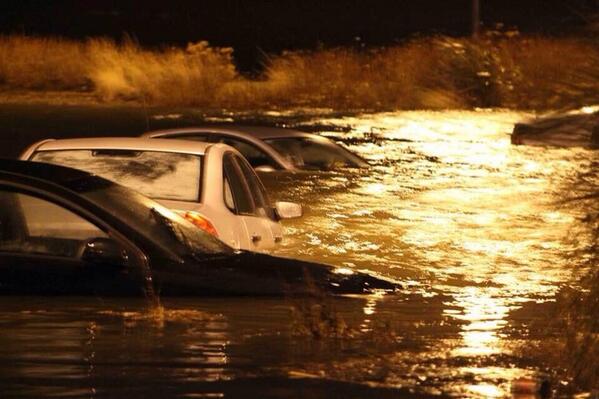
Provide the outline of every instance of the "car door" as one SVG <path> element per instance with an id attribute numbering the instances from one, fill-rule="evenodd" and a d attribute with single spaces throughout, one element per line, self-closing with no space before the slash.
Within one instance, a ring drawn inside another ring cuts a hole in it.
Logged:
<path id="1" fill-rule="evenodd" d="M 140 259 L 128 243 L 113 238 L 107 231 L 74 210 L 77 206 L 40 193 L 0 184 L 0 293 L 33 294 L 140 294 L 144 291 L 137 265 Z M 112 258 L 107 252 L 113 251 Z"/>
<path id="2" fill-rule="evenodd" d="M 242 220 L 245 232 L 245 245 L 242 244 L 242 248 L 259 251 L 267 250 L 275 246 L 275 238 L 270 227 L 264 200 L 263 198 L 256 194 L 255 183 L 248 180 L 244 172 L 244 168 L 248 168 L 253 173 L 250 166 L 239 156 L 231 152 L 223 155 L 224 189 L 224 200 L 225 204 L 230 211 L 235 213 Z"/>
<path id="3" fill-rule="evenodd" d="M 279 244 L 282 240 L 283 231 L 276 214 L 265 189 L 260 179 L 247 161 L 241 157 L 235 155 L 235 158 L 248 184 L 256 205 L 256 214 L 259 218 L 262 226 L 269 231 L 269 237 L 272 237 L 272 245 Z"/>

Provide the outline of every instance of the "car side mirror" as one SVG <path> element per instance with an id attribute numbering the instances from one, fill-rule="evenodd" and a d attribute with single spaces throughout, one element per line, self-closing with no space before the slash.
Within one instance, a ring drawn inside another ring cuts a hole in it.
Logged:
<path id="1" fill-rule="evenodd" d="M 303 210 L 301 205 L 296 203 L 290 202 L 284 202 L 280 201 L 275 203 L 275 209 L 278 219 L 285 219 L 298 218 L 303 215 Z"/>
<path id="2" fill-rule="evenodd" d="M 101 237 L 89 239 L 85 244 L 82 252 L 81 259 L 84 261 L 94 265 L 111 266 L 117 268 L 124 268 L 128 266 L 129 260 L 126 250 L 117 242 L 113 239 Z"/>

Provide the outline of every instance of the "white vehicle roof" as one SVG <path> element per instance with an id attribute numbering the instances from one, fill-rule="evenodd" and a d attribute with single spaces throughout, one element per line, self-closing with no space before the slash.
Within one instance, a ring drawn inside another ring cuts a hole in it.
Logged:
<path id="1" fill-rule="evenodd" d="M 81 149 L 99 150 L 104 149 L 116 149 L 146 151 L 156 151 L 182 153 L 200 155 L 204 155 L 209 147 L 213 147 L 231 150 L 237 152 L 235 149 L 225 144 L 206 143 L 195 141 L 164 139 L 134 138 L 122 137 L 97 137 L 95 138 L 61 139 L 56 140 L 52 139 L 42 141 L 33 145 L 23 154 L 22 159 L 27 159 L 36 151 L 68 150 Z"/>

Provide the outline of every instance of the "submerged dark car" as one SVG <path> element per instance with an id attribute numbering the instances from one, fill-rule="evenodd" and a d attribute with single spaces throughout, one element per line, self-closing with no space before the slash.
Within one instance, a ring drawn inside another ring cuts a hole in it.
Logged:
<path id="1" fill-rule="evenodd" d="M 582 147 L 599 148 L 599 106 L 593 106 L 567 112 L 551 114 L 543 116 L 527 121 L 515 124 L 511 137 L 511 143 L 517 145 L 549 146 L 564 147 Z"/>
<path id="2" fill-rule="evenodd" d="M 25 294 L 128 295 L 155 293 L 161 295 L 284 295 L 322 293 L 366 293 L 376 290 L 396 290 L 395 282 L 368 274 L 320 264 L 243 251 L 235 251 L 223 243 L 157 203 L 136 192 L 104 179 L 78 170 L 42 163 L 7 160 L 0 160 L 0 294 Z"/>

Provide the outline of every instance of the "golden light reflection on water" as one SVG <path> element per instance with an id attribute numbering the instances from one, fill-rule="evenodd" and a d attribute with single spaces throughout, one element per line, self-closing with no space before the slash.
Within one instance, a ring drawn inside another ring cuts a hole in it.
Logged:
<path id="1" fill-rule="evenodd" d="M 471 385 L 467 385 L 467 389 L 470 393 L 484 397 L 503 397 L 507 394 L 505 391 L 494 385 L 481 383 L 483 384 Z"/>
<path id="2" fill-rule="evenodd" d="M 463 310 L 459 313 L 448 313 L 449 316 L 464 322 L 461 328 L 460 334 L 463 340 L 462 345 L 456 348 L 452 351 L 454 356 L 485 356 L 502 352 L 500 336 L 498 334 L 499 330 L 507 324 L 506 318 L 510 309 L 505 300 L 497 297 L 493 296 L 483 288 L 477 287 L 466 287 L 462 289 L 463 293 L 456 293 L 454 302 L 451 303 L 452 307 L 460 308 Z"/>
<path id="3" fill-rule="evenodd" d="M 207 313 L 199 310 L 166 308 L 160 305 L 150 307 L 141 311 L 119 311 L 109 310 L 97 312 L 98 314 L 121 320 L 126 329 L 134 329 L 150 327 L 160 334 L 174 324 L 182 326 L 184 330 L 177 332 L 185 342 L 183 350 L 186 354 L 184 362 L 191 366 L 182 368 L 180 372 L 185 380 L 201 382 L 212 381 L 221 381 L 229 378 L 228 371 L 229 357 L 227 353 L 227 347 L 229 343 L 229 338 L 226 332 L 228 327 L 226 318 L 221 315 Z M 210 367 L 195 368 L 200 364 Z M 188 341 L 189 336 L 194 338 Z"/>
<path id="4" fill-rule="evenodd" d="M 370 172 L 347 177 L 345 181 L 323 182 L 321 187 L 310 185 L 310 192 L 300 189 L 297 200 L 309 204 L 309 213 L 303 220 L 292 223 L 295 246 L 291 247 L 292 252 L 306 258 L 369 269 L 401 279 L 426 280 L 452 298 L 442 313 L 460 325 L 460 343 L 451 347 L 451 357 L 478 358 L 510 353 L 503 330 L 510 324 L 510 312 L 531 301 L 542 301 L 553 296 L 561 283 L 571 278 L 570 255 L 587 244 L 590 237 L 582 235 L 571 237 L 584 210 L 562 205 L 562 201 L 575 187 L 572 182 L 577 173 L 589 167 L 593 158 L 589 151 L 581 149 L 548 149 L 511 146 L 508 136 L 515 122 L 524 118 L 522 113 L 496 111 L 456 112 L 409 112 L 314 120 L 318 126 L 351 127 L 350 133 L 337 133 L 334 128 L 324 134 L 332 137 L 375 138 L 349 147 L 375 164 Z M 499 397 L 507 394 L 505 386 L 482 382 L 462 387 L 467 396 Z M 375 308 L 366 305 L 364 312 L 371 316 Z M 303 240 L 302 234 L 309 234 L 310 240 Z M 494 378 L 503 378 L 496 369 Z"/>
<path id="5" fill-rule="evenodd" d="M 569 150 L 511 147 L 507 134 L 522 113 L 486 112 L 412 112 L 314 120 L 317 126 L 331 125 L 330 136 L 358 138 L 349 146 L 372 162 L 372 170 L 332 173 L 322 180 L 313 177 L 303 182 L 296 175 L 285 192 L 285 198 L 305 204 L 307 216 L 287 224 L 286 246 L 280 254 L 343 266 L 341 274 L 365 268 L 403 281 L 404 289 L 396 295 L 343 298 L 305 322 L 335 336 L 319 335 L 315 340 L 294 333 L 294 323 L 289 322 L 290 303 L 283 299 L 268 300 L 220 298 L 213 301 L 189 299 L 146 312 L 130 304 L 108 305 L 57 302 L 58 312 L 29 312 L 15 316 L 6 300 L 0 316 L 4 361 L 5 383 L 43 374 L 43 380 L 66 378 L 68 386 L 82 380 L 81 386 L 100 384 L 110 392 L 114 381 L 136 380 L 141 374 L 149 376 L 143 383 L 154 382 L 143 391 L 163 397 L 162 390 L 174 386 L 173 397 L 216 396 L 229 378 L 236 379 L 232 396 L 254 384 L 254 377 L 267 376 L 267 385 L 280 375 L 340 382 L 376 386 L 457 397 L 509 397 L 510 381 L 535 371 L 524 369 L 517 349 L 527 342 L 527 325 L 519 319 L 528 304 L 550 301 L 561 283 L 570 282 L 575 251 L 587 244 L 588 238 L 579 223 L 584 210 L 563 204 L 576 172 L 587 167 L 596 156 L 579 148 Z M 44 297 L 43 310 L 53 301 Z M 195 392 L 206 384 L 208 392 Z M 350 133 L 341 132 L 348 125 Z"/>
<path id="6" fill-rule="evenodd" d="M 372 316 L 376 314 L 377 303 L 382 300 L 385 296 L 384 292 L 380 292 L 367 296 L 363 309 L 363 314 L 364 312 L 365 317 L 360 327 L 362 332 L 370 331 L 372 327 L 371 324 L 372 320 Z"/>
<path id="7" fill-rule="evenodd" d="M 319 125 L 350 126 L 352 131 L 348 133 L 324 132 L 333 137 L 375 135 L 379 143 L 354 144 L 351 148 L 375 163 L 382 162 L 385 166 L 375 166 L 373 172 L 361 177 L 348 177 L 343 184 L 325 182 L 327 193 L 316 191 L 320 198 L 305 197 L 305 192 L 300 190 L 301 198 L 310 205 L 311 216 L 295 225 L 300 236 L 295 242 L 301 244 L 302 227 L 308 231 L 314 243 L 325 243 L 326 250 L 302 247 L 300 253 L 326 256 L 342 254 L 356 265 L 386 271 L 386 264 L 366 264 L 360 261 L 377 257 L 405 262 L 408 268 L 423 269 L 441 276 L 445 274 L 436 262 L 445 261 L 454 271 L 459 271 L 461 263 L 464 278 L 494 277 L 499 260 L 517 277 L 520 273 L 513 263 L 536 266 L 540 259 L 529 260 L 539 249 L 548 251 L 539 255 L 549 263 L 559 263 L 557 252 L 574 250 L 563 243 L 567 231 L 574 221 L 574 214 L 556 210 L 555 201 L 560 198 L 556 184 L 581 167 L 572 160 L 572 152 L 511 147 L 508 135 L 515 121 L 525 118 L 523 113 L 490 111 L 470 112 L 411 112 L 362 115 L 354 117 L 314 120 Z M 565 275 L 559 266 L 544 276 L 550 281 L 561 281 Z M 352 232 L 339 240 L 334 237 L 340 232 Z"/>
<path id="8" fill-rule="evenodd" d="M 387 185 L 380 183 L 370 183 L 364 187 L 362 191 L 367 194 L 378 196 L 385 194 L 389 187 Z"/>

